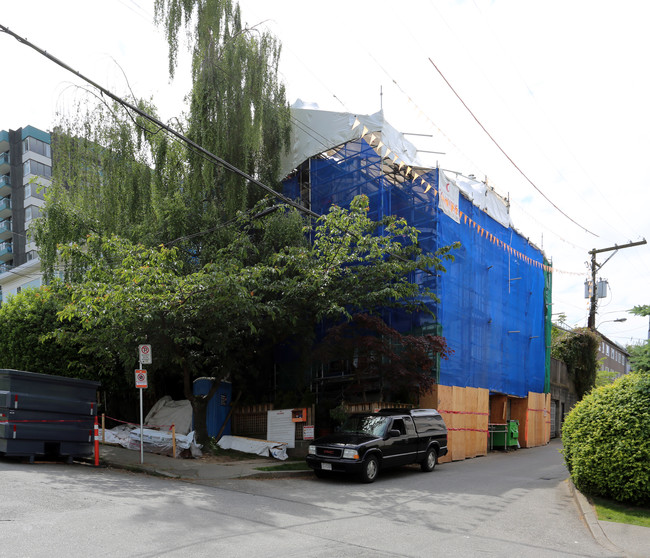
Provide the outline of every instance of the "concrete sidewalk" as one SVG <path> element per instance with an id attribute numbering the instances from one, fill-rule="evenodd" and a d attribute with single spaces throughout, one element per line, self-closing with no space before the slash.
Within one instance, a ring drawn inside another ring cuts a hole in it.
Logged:
<path id="1" fill-rule="evenodd" d="M 311 471 L 259 471 L 259 467 L 282 465 L 283 461 L 277 459 L 256 457 L 239 461 L 217 462 L 207 458 L 190 459 L 174 458 L 167 456 L 145 452 L 143 458 L 144 463 L 140 464 L 140 452 L 113 445 L 100 445 L 100 463 L 106 466 L 183 480 L 199 482 L 244 478 L 275 478 L 279 477 L 312 475 Z"/>
<path id="2" fill-rule="evenodd" d="M 100 462 L 106 466 L 193 482 L 210 484 L 214 481 L 246 478 L 257 479 L 313 477 L 312 471 L 281 471 L 267 472 L 258 470 L 259 467 L 278 465 L 284 462 L 271 458 L 256 458 L 239 461 L 223 462 L 216 462 L 209 459 L 176 459 L 166 456 L 150 453 L 144 453 L 144 463 L 140 464 L 140 452 L 111 445 L 100 445 Z M 583 519 L 597 542 L 603 547 L 617 556 L 633 558 L 648 558 L 650 554 L 650 528 L 602 521 L 598 520 L 595 509 L 589 502 L 573 485 L 569 479 L 572 492 Z"/>
<path id="3" fill-rule="evenodd" d="M 598 543 L 605 548 L 613 552 L 629 558 L 648 558 L 650 554 L 650 528 L 634 525 L 624 524 L 598 520 L 595 508 L 582 493 L 577 490 L 569 478 L 569 484 L 577 504 L 582 514 L 582 518 Z"/>

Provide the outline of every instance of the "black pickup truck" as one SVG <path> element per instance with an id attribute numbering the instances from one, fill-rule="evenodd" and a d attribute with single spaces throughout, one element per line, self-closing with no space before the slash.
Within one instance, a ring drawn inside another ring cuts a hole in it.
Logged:
<path id="1" fill-rule="evenodd" d="M 420 463 L 422 471 L 433 471 L 439 457 L 447 454 L 447 428 L 440 414 L 434 409 L 384 409 L 374 413 L 358 413 L 350 415 L 337 433 L 317 439 L 309 447 L 306 460 L 317 476 L 322 477 L 333 472 L 351 473 L 359 475 L 363 482 L 370 483 L 375 480 L 380 469 L 416 463 Z"/>

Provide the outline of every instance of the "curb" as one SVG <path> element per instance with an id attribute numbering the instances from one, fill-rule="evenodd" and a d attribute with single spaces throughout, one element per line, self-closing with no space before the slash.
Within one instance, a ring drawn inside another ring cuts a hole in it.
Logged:
<path id="1" fill-rule="evenodd" d="M 623 558 L 627 556 L 624 551 L 615 545 L 608 539 L 599 522 L 595 509 L 586 498 L 575 486 L 570 477 L 567 480 L 570 490 L 579 509 L 581 517 L 586 524 L 597 543 L 607 550 L 614 553 Z"/>

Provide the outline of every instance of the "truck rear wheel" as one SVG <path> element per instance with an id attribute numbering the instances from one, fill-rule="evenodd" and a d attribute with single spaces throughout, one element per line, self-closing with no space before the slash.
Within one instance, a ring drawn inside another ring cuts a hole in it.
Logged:
<path id="1" fill-rule="evenodd" d="M 366 483 L 370 483 L 374 482 L 378 474 L 379 470 L 379 463 L 377 458 L 373 456 L 370 456 L 364 461 L 362 470 L 360 476 L 362 482 Z"/>
<path id="2" fill-rule="evenodd" d="M 429 448 L 426 453 L 425 457 L 421 464 L 421 470 L 425 472 L 429 472 L 433 471 L 436 465 L 437 461 L 437 452 L 435 448 Z"/>

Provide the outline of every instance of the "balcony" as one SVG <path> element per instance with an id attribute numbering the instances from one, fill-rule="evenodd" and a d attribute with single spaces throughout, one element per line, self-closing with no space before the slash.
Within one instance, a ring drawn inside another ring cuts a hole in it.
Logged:
<path id="1" fill-rule="evenodd" d="M 5 197 L 11 194 L 11 179 L 9 174 L 0 175 L 0 197 Z"/>
<path id="2" fill-rule="evenodd" d="M 8 151 L 7 151 L 3 153 L 0 153 L 0 174 L 5 174 L 9 172 L 10 170 L 10 155 Z"/>
<path id="3" fill-rule="evenodd" d="M 4 152 L 9 150 L 10 148 L 9 136 L 9 132 L 5 130 L 1 130 L 3 131 L 0 131 L 0 152 Z"/>
<path id="4" fill-rule="evenodd" d="M 5 198 L 0 199 L 0 220 L 6 219 L 12 215 L 11 202 L 10 198 L 5 197 Z"/>
<path id="5" fill-rule="evenodd" d="M 5 242 L 0 244 L 0 262 L 6 262 L 12 260 L 13 256 L 12 251 L 12 242 Z"/>
<path id="6" fill-rule="evenodd" d="M 0 221 L 0 240 L 5 241 L 12 237 L 12 223 L 10 219 L 6 219 L 8 220 Z"/>

